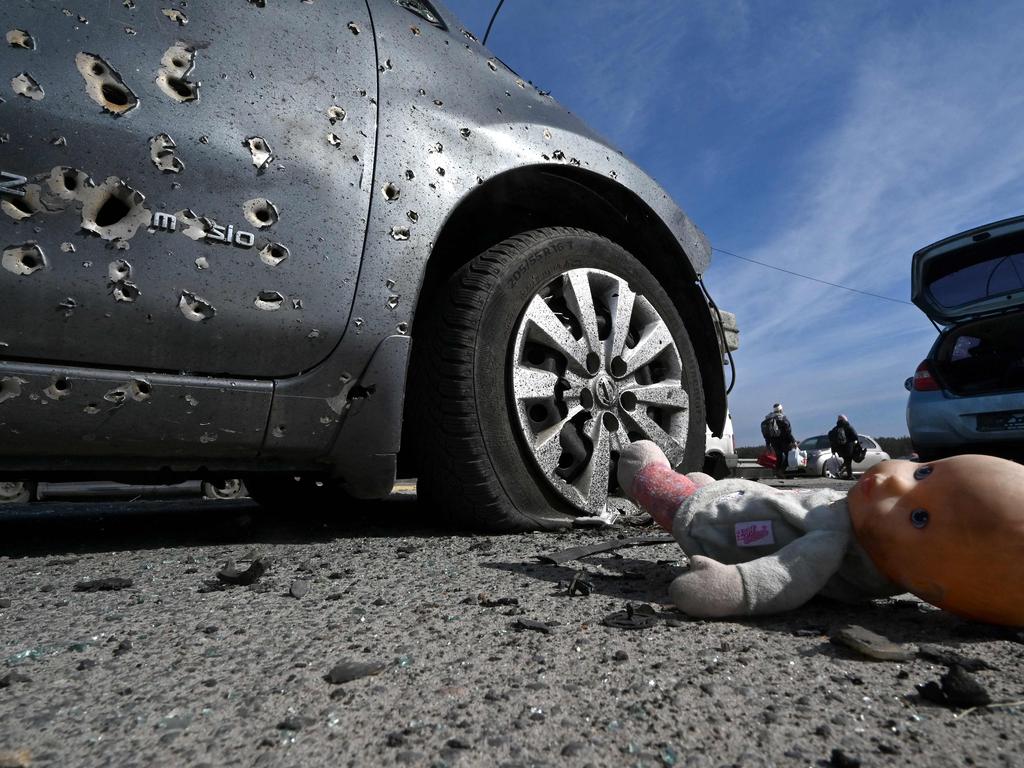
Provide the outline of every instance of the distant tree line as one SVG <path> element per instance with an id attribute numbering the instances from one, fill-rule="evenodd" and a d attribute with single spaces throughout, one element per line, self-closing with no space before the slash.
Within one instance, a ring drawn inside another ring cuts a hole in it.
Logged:
<path id="1" fill-rule="evenodd" d="M 897 458 L 909 455 L 913 450 L 909 436 L 901 437 L 878 437 L 874 438 L 881 448 L 893 458 Z M 737 455 L 741 458 L 753 459 L 760 455 L 765 449 L 763 445 L 749 446 L 737 447 Z"/>

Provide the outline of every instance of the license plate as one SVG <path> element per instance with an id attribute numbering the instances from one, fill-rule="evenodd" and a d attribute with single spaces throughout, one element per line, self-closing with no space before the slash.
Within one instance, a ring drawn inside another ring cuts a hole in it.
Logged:
<path id="1" fill-rule="evenodd" d="M 981 432 L 1010 431 L 1020 431 L 1024 430 L 1024 411 L 1009 411 L 984 414 L 979 414 L 977 418 L 977 429 Z"/>

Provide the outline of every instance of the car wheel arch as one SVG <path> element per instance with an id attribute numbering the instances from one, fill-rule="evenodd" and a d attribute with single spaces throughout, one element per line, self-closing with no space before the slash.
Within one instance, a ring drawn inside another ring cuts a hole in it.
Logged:
<path id="1" fill-rule="evenodd" d="M 664 221 L 632 190 L 614 180 L 573 166 L 529 166 L 502 173 L 475 187 L 448 216 L 428 260 L 417 300 L 417 316 L 424 307 L 429 307 L 449 277 L 463 265 L 493 245 L 522 232 L 552 226 L 560 226 L 586 230 L 605 237 L 634 255 L 658 278 L 682 317 L 698 360 L 705 399 L 708 424 L 714 432 L 722 430 L 727 414 L 725 383 L 718 336 L 706 300 L 695 280 L 699 279 L 692 262 Z M 415 469 L 408 449 L 413 421 L 407 412 L 404 419 L 400 468 L 408 474 Z M 416 346 L 416 314 L 410 334 Z M 636 222 L 648 222 L 650 226 L 637 227 Z M 406 408 L 413 407 L 407 397 Z"/>

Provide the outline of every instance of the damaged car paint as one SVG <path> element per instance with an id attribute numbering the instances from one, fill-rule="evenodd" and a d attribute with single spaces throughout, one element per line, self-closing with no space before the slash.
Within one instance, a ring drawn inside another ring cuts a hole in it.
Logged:
<path id="1" fill-rule="evenodd" d="M 0 382 L 0 474 L 52 471 L 56 454 L 70 473 L 166 472 L 184 477 L 215 472 L 260 479 L 305 476 L 364 498 L 387 495 L 398 471 L 424 475 L 424 495 L 454 484 L 483 488 L 468 473 L 472 461 L 431 418 L 457 419 L 462 403 L 497 420 L 481 439 L 498 440 L 510 459 L 489 466 L 487 499 L 465 500 L 457 516 L 485 510 L 472 524 L 505 529 L 568 524 L 579 514 L 603 514 L 618 445 L 642 435 L 674 441 L 673 457 L 694 470 L 702 460 L 705 423 L 718 432 L 725 419 L 725 390 L 717 328 L 697 282 L 711 261 L 708 240 L 655 182 L 550 97 L 527 83 L 486 49 L 440 4 L 344 1 L 306 4 L 190 4 L 186 11 L 113 3 L 108 14 L 78 25 L 45 0 L 26 0 L 2 10 L 8 29 L 26 32 L 0 51 L 14 97 L 0 104 L 5 129 L 0 147 L 0 292 Z M 495 355 L 495 392 L 515 391 L 516 403 L 501 403 L 480 392 L 463 401 L 429 371 L 445 350 L 448 284 L 479 268 L 492 270 L 483 300 L 499 322 L 474 344 Z M 614 289 L 638 279 L 646 288 L 631 301 Z M 60 376 L 72 385 L 65 396 L 51 397 Z M 148 397 L 133 397 L 132 381 L 149 383 Z"/>

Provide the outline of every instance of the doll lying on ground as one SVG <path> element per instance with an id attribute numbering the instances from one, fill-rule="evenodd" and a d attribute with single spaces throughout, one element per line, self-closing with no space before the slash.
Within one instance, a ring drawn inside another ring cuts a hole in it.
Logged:
<path id="1" fill-rule="evenodd" d="M 882 597 L 909 591 L 936 606 L 970 619 L 1008 625 L 1024 625 L 1024 466 L 989 456 L 967 455 L 926 463 L 887 461 L 872 467 L 847 493 L 831 489 L 780 490 L 743 479 L 714 480 L 701 472 L 685 476 L 673 471 L 661 450 L 649 440 L 628 445 L 620 454 L 618 472 L 619 485 L 664 528 L 669 530 L 690 557 L 690 569 L 672 582 L 669 593 L 677 607 L 694 616 L 717 617 L 774 613 L 796 608 L 818 594 L 849 601 Z"/>

